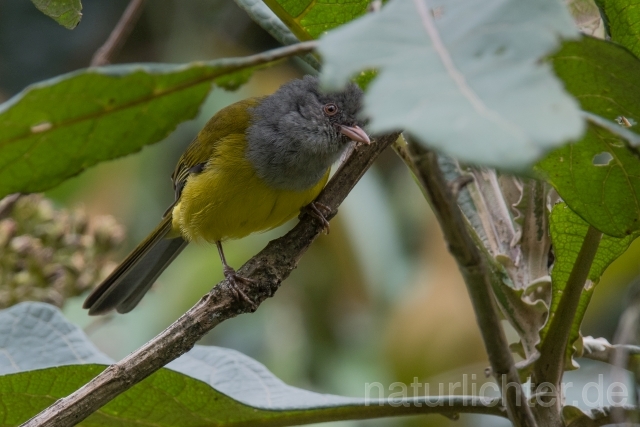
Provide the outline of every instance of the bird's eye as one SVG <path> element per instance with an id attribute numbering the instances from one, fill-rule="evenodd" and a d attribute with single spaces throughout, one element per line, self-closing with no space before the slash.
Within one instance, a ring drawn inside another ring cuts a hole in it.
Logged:
<path id="1" fill-rule="evenodd" d="M 327 116 L 332 116 L 336 114 L 338 112 L 338 108 L 335 104 L 331 103 L 324 105 L 323 109 L 324 109 L 325 114 L 329 115 Z"/>

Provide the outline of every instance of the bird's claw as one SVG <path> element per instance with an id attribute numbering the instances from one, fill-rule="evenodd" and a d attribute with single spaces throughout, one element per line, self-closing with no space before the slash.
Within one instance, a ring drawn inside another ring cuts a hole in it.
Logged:
<path id="1" fill-rule="evenodd" d="M 224 269 L 224 276 L 229 282 L 230 287 L 237 301 L 245 301 L 250 307 L 252 312 L 256 311 L 258 306 L 251 298 L 238 287 L 238 282 L 243 282 L 249 284 L 253 284 L 258 283 L 253 279 L 248 278 L 238 275 L 237 273 L 233 268 L 226 266 Z"/>
<path id="2" fill-rule="evenodd" d="M 328 235 L 330 232 L 330 224 L 326 217 L 331 213 L 331 208 L 328 206 L 319 202 L 312 202 L 302 209 L 313 217 L 320 221 L 323 227 L 323 232 Z"/>

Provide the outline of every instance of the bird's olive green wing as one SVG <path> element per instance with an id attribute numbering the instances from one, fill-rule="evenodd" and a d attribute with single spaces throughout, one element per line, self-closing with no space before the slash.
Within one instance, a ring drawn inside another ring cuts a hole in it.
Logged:
<path id="1" fill-rule="evenodd" d="M 211 118 L 188 147 L 179 160 L 172 176 L 176 203 L 179 198 L 189 175 L 201 172 L 206 166 L 209 160 L 215 156 L 218 144 L 224 137 L 233 134 L 245 134 L 250 122 L 250 114 L 249 109 L 256 106 L 263 98 L 250 98 L 233 104 L 221 110 Z"/>

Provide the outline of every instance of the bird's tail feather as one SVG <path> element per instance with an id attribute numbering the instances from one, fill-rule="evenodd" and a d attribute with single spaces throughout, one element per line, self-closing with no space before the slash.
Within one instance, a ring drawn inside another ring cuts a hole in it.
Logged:
<path id="1" fill-rule="evenodd" d="M 151 234 L 130 253 L 127 257 L 85 300 L 83 307 L 89 310 L 89 315 L 96 315 L 103 314 L 115 308 L 119 313 L 126 313 L 130 311 L 136 306 L 158 277 L 173 260 L 189 243 L 181 237 L 166 238 L 171 230 L 171 215 L 167 215 Z"/>

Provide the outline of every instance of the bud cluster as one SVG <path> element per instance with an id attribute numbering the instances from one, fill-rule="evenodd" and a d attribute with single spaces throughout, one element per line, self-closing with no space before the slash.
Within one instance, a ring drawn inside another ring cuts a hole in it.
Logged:
<path id="1" fill-rule="evenodd" d="M 23 301 L 42 301 L 61 307 L 67 298 L 79 295 L 93 287 L 107 275 L 115 266 L 110 259 L 113 252 L 118 248 L 124 237 L 124 229 L 110 216 L 100 216 L 89 218 L 83 208 L 76 208 L 72 210 L 55 209 L 50 200 L 39 194 L 19 196 L 9 211 L 0 217 L 0 308 L 5 308 Z"/>

